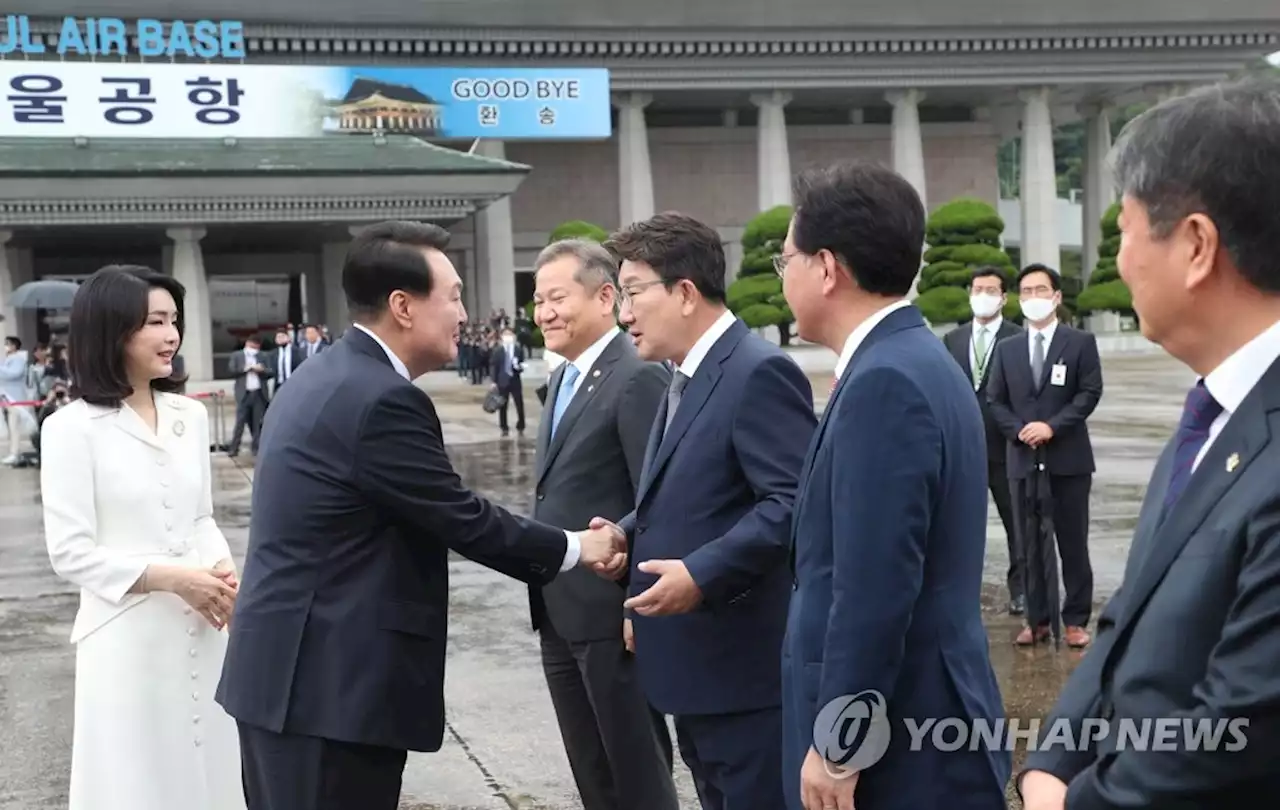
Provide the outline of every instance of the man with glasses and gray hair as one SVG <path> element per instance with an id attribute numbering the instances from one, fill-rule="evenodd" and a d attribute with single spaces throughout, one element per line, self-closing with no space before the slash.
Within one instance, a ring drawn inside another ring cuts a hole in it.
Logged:
<path id="1" fill-rule="evenodd" d="M 1280 677 L 1280 409 L 1280 85 L 1273 81 L 1212 86 L 1160 104 L 1128 124 L 1114 148 L 1114 170 L 1121 195 L 1119 270 L 1131 293 L 1143 333 L 1196 374 L 1179 424 L 1152 473 L 1120 587 L 1100 616 L 1093 648 L 1075 669 L 1044 727 L 1081 745 L 1043 746 L 1031 753 L 1019 785 L 1026 810 L 1110 810 L 1114 808 L 1230 807 L 1252 805 L 1280 789 Z"/>
<path id="2" fill-rule="evenodd" d="M 565 357 L 550 379 L 536 446 L 534 518 L 556 526 L 585 525 L 596 515 L 615 522 L 633 510 L 650 429 L 669 384 L 670 374 L 661 364 L 644 362 L 615 322 L 619 299 L 614 258 L 598 243 L 575 239 L 556 242 L 544 249 L 535 262 L 534 318 L 549 349 Z M 623 640 L 623 603 L 627 585 L 584 571 L 569 571 L 545 586 L 529 586 L 533 627 L 540 632 L 542 662 L 565 748 L 585 810 L 678 810 L 672 774 L 673 753 L 664 717 L 652 711 L 636 677 L 633 655 Z"/>

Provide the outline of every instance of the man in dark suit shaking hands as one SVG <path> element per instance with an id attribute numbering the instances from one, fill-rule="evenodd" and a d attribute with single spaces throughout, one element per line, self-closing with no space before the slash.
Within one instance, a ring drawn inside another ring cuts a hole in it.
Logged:
<path id="1" fill-rule="evenodd" d="M 1007 280 L 1003 270 L 997 267 L 981 267 L 974 271 L 970 285 L 970 301 L 974 319 L 944 335 L 944 343 L 972 383 L 983 415 L 987 442 L 988 487 L 1005 531 L 1009 560 L 1007 583 L 1010 598 L 1009 613 L 1017 615 L 1024 611 L 1023 578 L 1013 518 L 1009 479 L 1006 468 L 1006 440 L 992 414 L 986 396 L 995 347 L 1000 340 L 1023 333 L 1018 326 L 1004 319 L 1002 314 L 1007 298 Z"/>
<path id="2" fill-rule="evenodd" d="M 534 518 L 554 525 L 583 526 L 597 515 L 616 522 L 634 509 L 650 429 L 669 384 L 670 374 L 663 365 L 640 360 L 628 335 L 616 326 L 616 264 L 607 250 L 591 240 L 563 240 L 545 248 L 535 262 L 534 318 L 549 349 L 566 358 L 551 376 L 536 447 Z M 568 572 L 545 585 L 529 587 L 533 624 L 540 633 L 542 663 L 566 751 L 585 810 L 678 810 L 670 764 L 670 741 L 664 718 L 653 714 L 636 677 L 633 656 L 623 644 L 623 586 L 582 569 Z"/>
<path id="3" fill-rule="evenodd" d="M 663 213 L 614 234 L 608 244 L 620 259 L 621 315 L 642 358 L 674 363 L 672 381 L 649 438 L 636 509 L 619 523 L 635 550 L 628 599 L 639 678 L 654 708 L 674 716 L 680 752 L 691 772 L 704 810 L 777 810 L 782 806 L 780 653 L 791 581 L 786 562 L 792 505 L 803 454 L 816 423 L 810 385 L 798 365 L 778 347 L 753 334 L 725 305 L 725 259 L 720 236 L 711 227 L 679 213 Z"/>
<path id="4" fill-rule="evenodd" d="M 354 324 L 339 343 L 307 362 L 308 371 L 282 387 L 266 417 L 256 469 L 248 552 L 217 700 L 238 721 L 247 801 L 256 810 L 395 810 L 407 751 L 436 751 L 442 745 L 449 550 L 522 581 L 541 585 L 577 565 L 592 566 L 606 575 L 621 575 L 626 555 L 606 531 L 573 533 L 514 516 L 465 488 L 449 462 L 432 400 L 410 381 L 452 360 L 464 313 L 460 278 L 444 252 L 449 234 L 434 225 L 396 222 L 370 226 L 355 236 L 345 261 L 342 283 Z"/>
<path id="5" fill-rule="evenodd" d="M 1011 484 L 1019 566 L 1026 576 L 1027 523 L 1025 506 L 1033 468 L 1041 458 L 1049 478 L 1053 521 L 1065 592 L 1061 613 L 1066 644 L 1078 648 L 1088 645 L 1090 638 L 1086 628 L 1092 614 L 1093 578 L 1088 549 L 1089 500 L 1095 461 L 1086 421 L 1100 401 L 1103 390 L 1102 368 L 1095 335 L 1058 322 L 1057 311 L 1061 304 L 1061 280 L 1056 270 L 1033 263 L 1022 270 L 1016 279 L 1026 326 L 1025 334 L 1006 339 L 996 347 L 987 394 L 990 412 L 1007 440 L 1007 471 Z M 1049 638 L 1050 606 L 1038 597 L 1027 605 L 1027 625 L 1014 640 L 1019 645 L 1030 645 Z"/>
<path id="6" fill-rule="evenodd" d="M 943 717 L 993 727 L 1005 716 L 981 617 L 980 594 L 986 543 L 986 456 L 981 413 L 966 379 L 907 298 L 919 269 L 926 214 L 917 193 L 904 177 L 878 164 L 853 162 L 801 174 L 796 180 L 795 211 L 778 262 L 800 336 L 837 352 L 837 382 L 803 466 L 791 532 L 795 575 L 784 653 L 784 774 L 787 810 L 913 810 L 948 807 L 957 810 L 1003 810 L 1010 763 L 1008 752 L 980 750 L 942 752 L 931 745 L 912 751 L 906 732 L 907 718 Z M 847 708 L 855 697 L 872 695 L 891 736 L 881 748 L 868 727 L 862 753 L 856 749 L 857 722 Z"/>
<path id="7" fill-rule="evenodd" d="M 1206 87 L 1161 104 L 1129 123 L 1115 146 L 1113 164 L 1121 195 L 1119 273 L 1129 287 L 1143 333 L 1199 376 L 1186 397 L 1182 419 L 1153 470 L 1136 527 L 1122 584 L 1099 617 L 1095 644 L 1071 675 L 1046 723 L 1071 729 L 1067 737 L 1089 741 L 1088 746 L 1040 748 L 1030 754 L 1020 784 L 1025 810 L 1099 810 L 1266 806 L 1280 787 L 1275 753 L 1280 749 L 1280 358 L 1280 88 L 1274 81 Z M 1144 719 L 1155 729 L 1148 746 L 1118 738 L 1121 723 L 1141 730 Z M 1215 736 L 1217 744 L 1194 741 L 1197 732 Z M 1098 739 L 1099 719 L 1111 732 Z"/>

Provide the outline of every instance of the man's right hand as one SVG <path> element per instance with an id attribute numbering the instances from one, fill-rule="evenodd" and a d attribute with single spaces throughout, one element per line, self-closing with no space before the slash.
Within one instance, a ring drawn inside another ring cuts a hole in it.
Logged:
<path id="1" fill-rule="evenodd" d="M 579 564 L 590 568 L 599 575 L 611 579 L 617 579 L 627 570 L 627 546 L 625 534 L 614 524 L 599 518 L 591 520 L 591 528 L 579 534 L 581 549 Z"/>

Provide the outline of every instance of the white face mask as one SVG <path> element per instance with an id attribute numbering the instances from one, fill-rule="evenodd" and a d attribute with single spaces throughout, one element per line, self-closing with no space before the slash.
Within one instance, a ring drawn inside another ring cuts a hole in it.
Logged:
<path id="1" fill-rule="evenodd" d="M 994 316 L 1002 308 L 1002 302 L 1000 297 L 987 294 L 970 295 L 970 301 L 971 309 L 976 317 L 986 318 Z"/>
<path id="2" fill-rule="evenodd" d="M 1056 307 L 1052 299 L 1033 298 L 1034 299 L 1021 299 L 1020 304 L 1021 310 L 1026 319 L 1035 322 L 1042 321 L 1050 317 L 1056 309 Z"/>

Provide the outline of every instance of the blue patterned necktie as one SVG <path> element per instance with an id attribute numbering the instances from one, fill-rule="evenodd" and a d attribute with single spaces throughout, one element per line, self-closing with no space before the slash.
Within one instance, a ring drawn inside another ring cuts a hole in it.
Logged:
<path id="1" fill-rule="evenodd" d="M 1196 458 L 1207 441 L 1213 423 L 1225 410 L 1211 395 L 1202 380 L 1188 393 L 1180 423 L 1175 436 L 1175 449 L 1171 475 L 1163 506 L 1165 513 L 1169 511 L 1184 491 L 1192 474 Z"/>
<path id="2" fill-rule="evenodd" d="M 580 373 L 577 367 L 571 363 L 567 363 L 556 398 L 552 424 L 553 437 L 567 408 L 571 401 L 575 385 Z"/>

